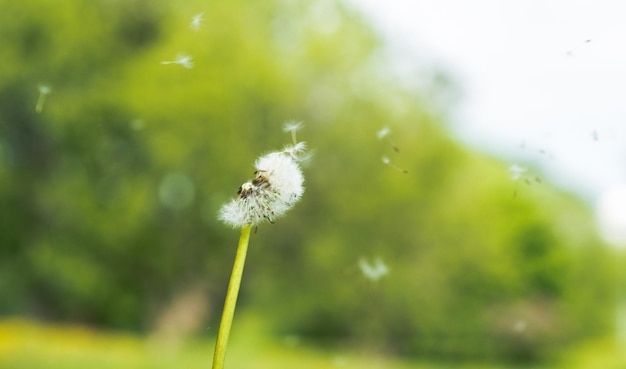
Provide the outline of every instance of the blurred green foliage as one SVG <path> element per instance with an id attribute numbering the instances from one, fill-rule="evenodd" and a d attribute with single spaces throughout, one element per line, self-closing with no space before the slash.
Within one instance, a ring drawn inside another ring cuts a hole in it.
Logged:
<path id="1" fill-rule="evenodd" d="M 438 71 L 417 70 L 414 81 L 398 81 L 386 72 L 384 46 L 354 10 L 336 1 L 210 1 L 84 0 L 19 2 L 0 0 L 0 59 L 0 314 L 25 315 L 136 330 L 151 330 L 179 293 L 197 285 L 208 297 L 209 325 L 218 320 L 238 234 L 217 222 L 215 213 L 251 175 L 255 157 L 290 141 L 280 127 L 292 118 L 306 123 L 299 135 L 316 153 L 305 170 L 307 192 L 291 214 L 274 225 L 260 226 L 253 236 L 240 304 L 263 312 L 278 334 L 296 335 L 321 344 L 367 345 L 387 352 L 424 357 L 533 359 L 553 356 L 575 342 L 611 333 L 613 322 L 612 256 L 596 237 L 588 211 L 576 199 L 543 184 L 510 181 L 503 163 L 468 150 L 450 138 L 443 108 L 452 89 Z M 359 270 L 358 260 L 380 257 L 391 271 L 379 281 L 367 280 Z M 389 126 L 399 153 L 375 133 L 384 126 Z M 193 57 L 193 68 L 163 63 L 183 54 Z M 35 112 L 41 85 L 51 87 L 40 113 Z M 409 173 L 404 175 L 380 163 L 384 154 Z M 189 28 L 193 15 L 204 16 L 199 30 Z"/>

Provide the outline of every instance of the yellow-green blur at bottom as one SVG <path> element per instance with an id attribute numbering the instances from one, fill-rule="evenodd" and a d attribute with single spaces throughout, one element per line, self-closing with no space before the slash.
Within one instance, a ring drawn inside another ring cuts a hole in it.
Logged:
<path id="1" fill-rule="evenodd" d="M 213 363 L 213 369 L 220 369 L 224 368 L 224 363 L 227 344 L 232 324 L 236 304 L 241 282 L 249 241 L 251 228 L 251 224 L 245 224 L 242 228 L 239 242 L 225 301 L 216 344 Z"/>
<path id="2" fill-rule="evenodd" d="M 167 368 L 206 369 L 212 353 L 208 348 L 213 343 L 207 340 L 199 340 L 176 342 L 158 340 L 157 338 L 98 331 L 76 326 L 46 325 L 26 320 L 9 319 L 0 321 L 0 369 L 30 369 L 34 368 L 63 369 L 85 368 L 96 369 L 163 369 Z M 451 368 L 470 369 L 504 369 L 508 368 L 525 369 L 616 369 L 625 367 L 626 352 L 617 350 L 613 342 L 597 342 L 575 349 L 559 363 L 536 366 L 476 363 L 439 363 L 420 360 L 410 361 L 379 353 L 359 352 L 347 349 L 319 349 L 308 346 L 296 337 L 271 337 L 264 326 L 262 317 L 242 310 L 238 316 L 238 324 L 234 326 L 229 352 L 228 369 L 252 368 L 259 369 L 361 369 L 383 368 L 388 369 L 447 369 Z"/>

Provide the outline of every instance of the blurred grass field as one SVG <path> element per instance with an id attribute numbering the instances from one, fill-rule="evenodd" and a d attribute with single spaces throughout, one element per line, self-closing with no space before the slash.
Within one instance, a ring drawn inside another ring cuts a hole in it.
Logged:
<path id="1" fill-rule="evenodd" d="M 116 332 L 106 332 L 78 326 L 51 325 L 15 318 L 0 321 L 0 369 L 27 369 L 40 368 L 63 369 L 86 368 L 100 369 L 187 368 L 211 368 L 214 340 L 191 340 L 183 343 L 160 340 L 154 338 Z M 402 360 L 378 354 L 345 350 L 313 348 L 302 344 L 294 337 L 270 338 L 258 317 L 249 314 L 238 317 L 227 355 L 226 367 L 232 369 L 248 368 L 267 369 L 323 369 L 327 368 L 364 369 L 384 368 L 391 369 L 446 369 L 450 368 L 477 369 L 515 368 L 532 369 L 566 368 L 571 369 L 626 369 L 626 353 L 618 351 L 613 343 L 605 342 L 596 343 L 576 350 L 558 363 L 540 366 L 450 362 L 442 363 Z"/>

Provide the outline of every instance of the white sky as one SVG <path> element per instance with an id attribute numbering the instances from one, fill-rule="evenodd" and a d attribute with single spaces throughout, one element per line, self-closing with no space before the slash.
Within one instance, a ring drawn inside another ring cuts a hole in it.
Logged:
<path id="1" fill-rule="evenodd" d="M 513 163 L 531 162 L 539 168 L 542 177 L 578 195 L 592 206 L 608 194 L 626 186 L 626 1 L 615 0 L 350 0 L 354 7 L 362 10 L 389 43 L 394 55 L 405 61 L 440 65 L 460 85 L 463 95 L 459 106 L 453 107 L 456 133 L 463 141 L 481 150 L 498 155 Z M 626 213 L 626 203 L 614 203 L 613 207 Z M 626 223 L 616 225 L 626 229 Z"/>

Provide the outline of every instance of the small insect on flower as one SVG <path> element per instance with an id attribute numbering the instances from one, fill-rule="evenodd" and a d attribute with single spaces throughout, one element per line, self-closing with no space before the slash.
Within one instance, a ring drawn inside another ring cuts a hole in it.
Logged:
<path id="1" fill-rule="evenodd" d="M 288 146 L 281 151 L 273 152 L 258 158 L 255 164 L 255 178 L 243 184 L 237 192 L 238 197 L 223 206 L 219 213 L 219 218 L 225 223 L 234 227 L 239 227 L 247 224 L 256 225 L 265 220 L 273 223 L 275 219 L 285 214 L 293 205 L 299 201 L 304 191 L 304 178 L 298 163 L 300 156 L 307 148 L 303 141 L 292 146 Z"/>
<path id="2" fill-rule="evenodd" d="M 193 66 L 192 57 L 188 55 L 184 54 L 178 54 L 175 60 L 173 61 L 162 61 L 161 64 L 178 64 L 184 67 L 185 68 L 189 69 L 193 68 Z"/>

